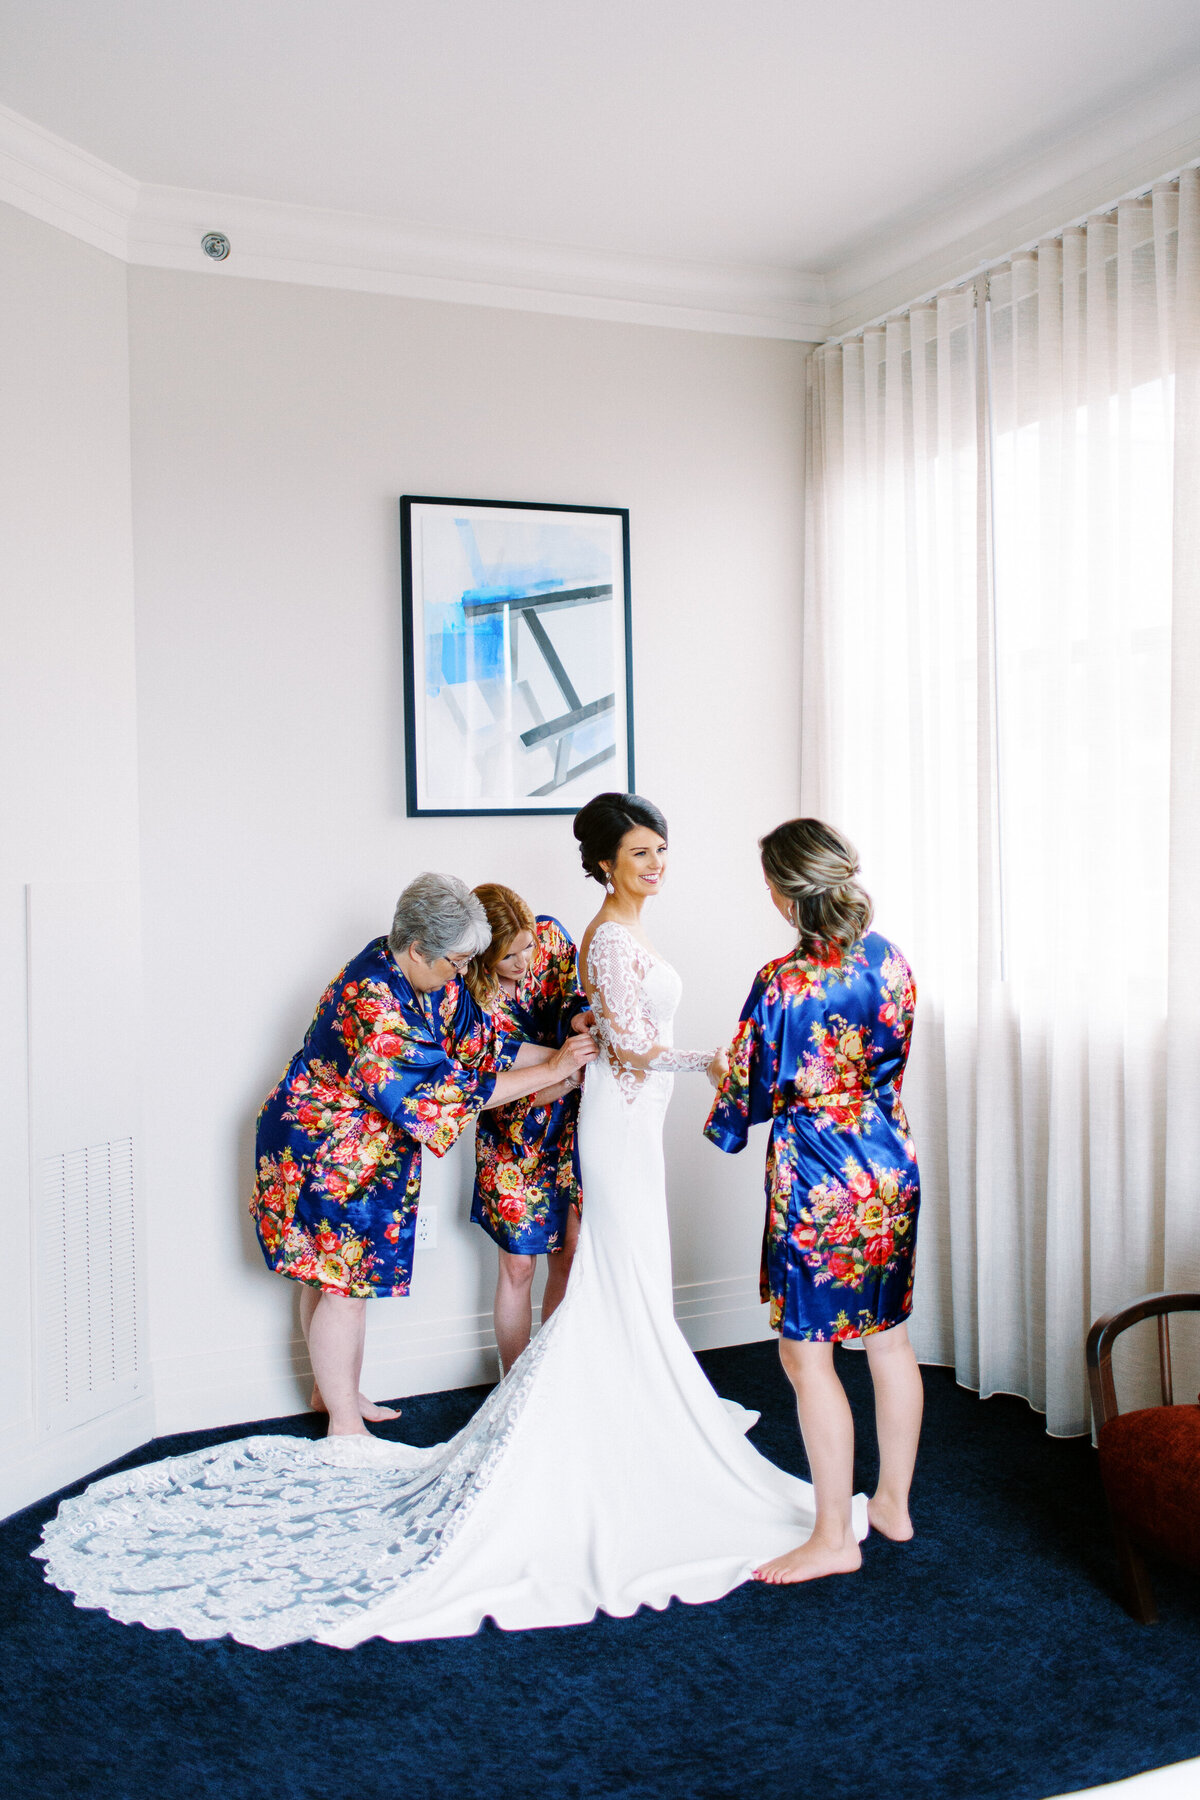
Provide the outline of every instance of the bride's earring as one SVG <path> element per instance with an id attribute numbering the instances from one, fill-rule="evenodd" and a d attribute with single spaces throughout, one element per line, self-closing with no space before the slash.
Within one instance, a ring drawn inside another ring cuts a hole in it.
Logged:
<path id="1" fill-rule="evenodd" d="M 612 875 L 607 875 L 605 884 L 607 893 L 611 895 L 615 892 L 611 876 Z"/>

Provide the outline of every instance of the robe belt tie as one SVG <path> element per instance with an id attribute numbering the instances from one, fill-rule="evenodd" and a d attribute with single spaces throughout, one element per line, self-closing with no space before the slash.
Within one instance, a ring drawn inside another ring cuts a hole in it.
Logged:
<path id="1" fill-rule="evenodd" d="M 772 1104 L 774 1117 L 793 1111 L 815 1113 L 874 1104 L 886 1107 L 890 1104 L 891 1082 L 879 1088 L 867 1084 L 853 1088 L 812 1093 L 800 1090 L 790 1083 L 783 1084 L 774 1091 Z"/>

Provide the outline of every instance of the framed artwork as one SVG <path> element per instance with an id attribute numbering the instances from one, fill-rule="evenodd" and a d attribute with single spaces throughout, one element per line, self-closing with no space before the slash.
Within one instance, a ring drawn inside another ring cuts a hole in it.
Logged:
<path id="1" fill-rule="evenodd" d="M 400 502 L 403 590 L 408 815 L 573 813 L 598 791 L 633 789 L 633 767 L 628 510 L 404 495 Z"/>

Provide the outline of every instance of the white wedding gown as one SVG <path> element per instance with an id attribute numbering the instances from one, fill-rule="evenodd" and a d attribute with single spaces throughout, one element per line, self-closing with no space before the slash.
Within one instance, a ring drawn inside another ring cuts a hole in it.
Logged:
<path id="1" fill-rule="evenodd" d="M 702 1067 L 708 1057 L 664 1050 L 645 1076 L 619 1063 L 622 1055 L 670 1045 L 680 978 L 619 926 L 599 926 L 589 954 L 589 978 L 604 1052 L 587 1071 L 579 1124 L 584 1210 L 577 1252 L 564 1302 L 458 1436 L 429 1450 L 366 1438 L 255 1437 L 161 1461 L 101 1480 L 61 1506 L 38 1551 L 50 1582 L 116 1618 L 203 1639 L 223 1635 L 265 1649 L 305 1639 L 348 1648 L 374 1636 L 397 1640 L 471 1634 L 487 1616 L 506 1629 L 578 1624 L 603 1611 L 625 1617 L 642 1605 L 713 1601 L 745 1580 L 755 1565 L 806 1538 L 813 1522 L 812 1488 L 760 1457 L 743 1436 L 756 1417 L 716 1396 L 674 1323 L 661 1129 L 675 1068 Z M 865 1499 L 855 1498 L 855 1530 L 866 1535 Z"/>

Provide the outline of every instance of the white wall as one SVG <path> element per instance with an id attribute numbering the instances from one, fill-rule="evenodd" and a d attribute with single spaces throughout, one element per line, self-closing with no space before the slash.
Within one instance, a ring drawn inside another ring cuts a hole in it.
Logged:
<path id="1" fill-rule="evenodd" d="M 672 827 L 672 875 L 651 929 L 687 982 L 678 1041 L 706 1045 L 728 1035 L 755 968 L 783 944 L 758 876 L 755 837 L 796 807 L 803 346 L 136 269 L 129 271 L 145 931 L 150 1029 L 147 1093 L 152 1323 L 159 1431 L 294 1410 L 302 1394 L 292 1285 L 266 1273 L 246 1213 L 255 1111 L 302 1035 L 318 992 L 342 961 L 387 926 L 397 890 L 423 866 L 508 882 L 579 934 L 600 896 L 580 875 L 567 819 L 409 820 L 404 817 L 398 498 L 404 492 L 629 506 L 631 514 L 637 786 L 664 808 Z M 763 1146 L 727 1160 L 699 1138 L 708 1088 L 686 1076 L 679 1080 L 667 1131 L 678 1306 L 696 1345 L 742 1341 L 765 1330 L 756 1292 Z M 389 1395 L 488 1377 L 494 1249 L 466 1219 L 469 1159 L 458 1152 L 442 1166 L 426 1160 L 426 1197 L 440 1200 L 439 1247 L 418 1256 L 412 1296 L 372 1305 L 368 1336 L 371 1385 Z"/>
<path id="2" fill-rule="evenodd" d="M 126 273 L 123 264 L 5 206 L 0 206 L 0 506 L 3 630 L 0 766 L 4 771 L 0 866 L 0 1173 L 6 1279 L 0 1317 L 0 1514 L 91 1468 L 150 1434 L 149 1400 L 128 1404 L 96 1425 L 55 1433 L 37 1404 L 33 1330 L 40 1285 L 34 1214 L 41 1161 L 129 1130 L 136 1075 L 124 1045 L 136 1005 L 136 967 L 98 969 L 96 919 L 120 916 L 128 941 L 135 941 L 138 839 L 130 493 Z M 28 966 L 26 890 L 32 890 L 37 919 L 59 921 L 40 963 Z M 119 972 L 122 983 L 110 1030 L 94 1017 L 97 987 Z M 46 1025 L 33 1066 L 28 1055 L 27 1012 L 40 1004 Z"/>

